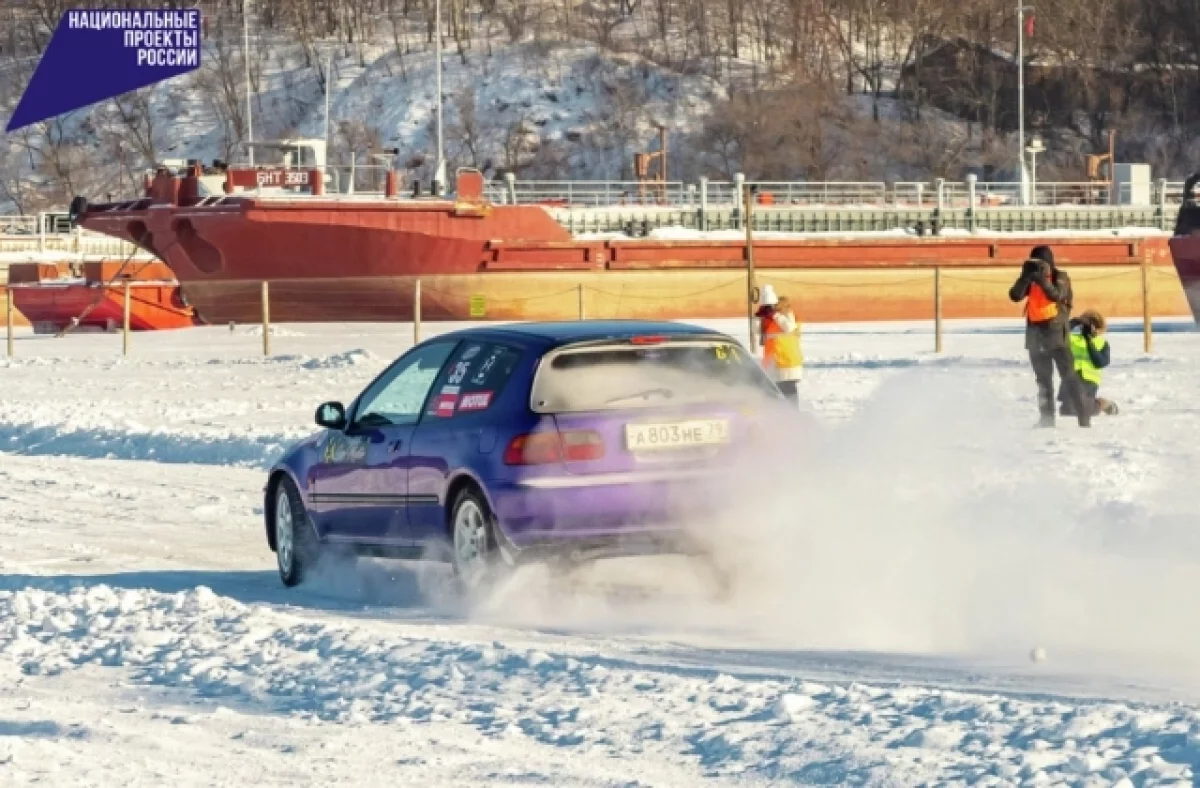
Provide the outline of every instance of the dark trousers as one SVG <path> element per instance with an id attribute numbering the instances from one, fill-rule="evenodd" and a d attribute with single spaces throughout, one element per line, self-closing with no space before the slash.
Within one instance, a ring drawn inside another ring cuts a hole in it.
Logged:
<path id="1" fill-rule="evenodd" d="M 1090 402 L 1092 406 L 1092 415 L 1099 415 L 1101 411 L 1101 402 L 1098 396 L 1098 384 L 1080 380 L 1084 390 L 1085 402 Z M 1061 404 L 1059 414 L 1067 417 L 1077 415 L 1074 404 L 1068 399 L 1065 384 L 1059 387 L 1058 400 Z"/>
<path id="2" fill-rule="evenodd" d="M 1066 346 L 1046 351 L 1030 350 L 1029 355 L 1037 383 L 1039 412 L 1044 420 L 1053 421 L 1056 412 L 1053 374 L 1056 367 L 1062 382 L 1066 401 L 1078 417 L 1080 424 L 1088 424 L 1093 409 L 1074 367 L 1072 354 Z"/>
<path id="3" fill-rule="evenodd" d="M 786 381 L 778 381 L 777 386 L 784 396 L 788 400 L 794 404 L 799 404 L 798 381 L 790 380 Z"/>

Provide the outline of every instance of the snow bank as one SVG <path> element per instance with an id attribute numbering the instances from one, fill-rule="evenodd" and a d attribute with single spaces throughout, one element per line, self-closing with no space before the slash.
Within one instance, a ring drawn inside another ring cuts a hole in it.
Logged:
<path id="1" fill-rule="evenodd" d="M 88 584 L 68 589 L 60 582 L 6 582 L 0 593 L 0 664 L 29 676 L 56 676 L 91 664 L 125 668 L 142 684 L 186 688 L 200 696 L 275 713 L 354 726 L 454 723 L 519 749 L 530 744 L 561 748 L 564 754 L 599 751 L 617 759 L 638 751 L 666 761 L 698 760 L 706 777 L 754 777 L 775 782 L 977 781 L 986 778 L 1075 781 L 1086 775 L 1111 783 L 1135 774 L 1139 781 L 1191 779 L 1191 764 L 1200 758 L 1200 712 L 1189 708 L 1143 709 L 1115 703 L 1081 704 L 1052 700 L 1029 700 L 916 687 L 890 688 L 859 684 L 812 685 L 777 676 L 737 677 L 705 669 L 681 670 L 668 665 L 616 663 L 604 655 L 418 637 L 401 629 L 365 632 L 350 625 L 318 623 L 222 597 L 203 587 L 174 595 Z"/>

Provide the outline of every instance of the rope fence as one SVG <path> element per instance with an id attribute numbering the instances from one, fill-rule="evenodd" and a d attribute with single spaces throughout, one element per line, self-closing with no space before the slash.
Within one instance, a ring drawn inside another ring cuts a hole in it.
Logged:
<path id="1" fill-rule="evenodd" d="M 311 283 L 253 281 L 221 283 L 203 294 L 210 311 L 200 310 L 204 321 L 212 325 L 261 325 L 262 355 L 271 356 L 272 316 L 279 322 L 335 321 L 348 313 L 380 321 L 413 322 L 413 343 L 421 341 L 423 315 L 434 320 L 618 319 L 652 315 L 659 310 L 644 306 L 652 303 L 671 304 L 671 314 L 687 313 L 687 304 L 736 287 L 739 293 L 697 308 L 694 314 L 709 314 L 729 301 L 731 319 L 745 308 L 747 276 L 740 271 L 715 284 L 682 292 L 674 288 L 595 287 L 584 282 L 552 291 L 509 295 L 493 287 L 485 294 L 428 285 L 420 279 L 370 280 L 367 284 L 331 281 L 314 288 Z M 821 298 L 820 290 L 864 293 L 858 304 L 860 312 L 871 315 L 868 293 L 887 294 L 874 314 L 896 314 L 898 300 L 904 312 L 920 311 L 921 285 L 928 285 L 928 318 L 933 324 L 935 353 L 943 352 L 944 312 L 947 284 L 1007 291 L 1015 278 L 980 275 L 931 265 L 912 275 L 885 269 L 812 269 L 841 276 L 803 277 L 760 272 L 759 278 L 790 292 L 804 320 L 805 298 Z M 1091 270 L 1075 275 L 1076 306 L 1081 308 L 1088 299 L 1088 285 L 1136 276 L 1138 283 L 1120 292 L 1091 297 L 1092 302 L 1115 298 L 1124 302 L 1123 314 L 1131 313 L 1129 298 L 1140 297 L 1144 351 L 1153 351 L 1152 301 L 1153 281 L 1177 290 L 1179 281 L 1173 268 L 1143 264 L 1116 271 Z M 3 295 L 6 316 L 8 356 L 14 356 L 14 310 L 11 287 Z M 130 289 L 127 282 L 123 288 L 123 355 L 130 353 L 129 305 Z M 973 302 L 979 293 L 964 296 L 961 291 L 956 296 Z M 846 281 L 849 274 L 862 281 Z M 512 288 L 524 286 L 516 279 Z M 916 292 L 897 292 L 906 287 Z M 907 321 L 922 318 L 896 317 Z"/>

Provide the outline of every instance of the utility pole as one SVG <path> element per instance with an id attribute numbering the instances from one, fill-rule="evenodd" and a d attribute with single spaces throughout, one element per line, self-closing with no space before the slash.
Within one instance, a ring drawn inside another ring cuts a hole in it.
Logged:
<path id="1" fill-rule="evenodd" d="M 435 67 L 436 75 L 436 114 L 437 156 L 433 191 L 435 195 L 440 195 L 445 184 L 445 163 L 443 147 L 442 68 L 442 41 L 441 0 L 435 0 L 435 53 L 436 63 Z"/>
<path id="2" fill-rule="evenodd" d="M 249 165 L 254 166 L 254 160 L 252 114 L 252 97 L 250 73 L 250 62 L 248 11 L 248 0 L 243 0 L 242 4 L 244 35 L 244 60 L 246 95 L 246 118 L 248 143 L 247 148 Z"/>
<path id="3" fill-rule="evenodd" d="M 330 124 L 330 101 L 332 74 L 332 69 L 333 49 L 330 47 L 327 58 L 325 85 L 324 129 L 324 140 L 328 148 Z"/>

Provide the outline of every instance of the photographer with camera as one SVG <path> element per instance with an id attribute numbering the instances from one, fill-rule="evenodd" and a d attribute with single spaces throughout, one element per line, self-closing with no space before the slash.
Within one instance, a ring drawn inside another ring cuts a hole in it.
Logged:
<path id="1" fill-rule="evenodd" d="M 1118 408 L 1115 402 L 1097 396 L 1102 378 L 1102 370 L 1111 362 L 1111 347 L 1105 338 L 1106 322 L 1103 316 L 1095 310 L 1087 310 L 1080 317 L 1070 320 L 1070 347 L 1076 371 L 1080 378 L 1086 395 L 1085 399 L 1093 404 L 1092 415 L 1117 415 Z M 1060 387 L 1058 398 L 1061 404 L 1060 415 L 1076 415 L 1071 402 L 1067 399 L 1064 387 Z"/>
<path id="2" fill-rule="evenodd" d="M 1076 415 L 1080 427 L 1089 427 L 1093 408 L 1090 402 L 1085 403 L 1086 393 L 1076 372 L 1069 344 L 1069 316 L 1074 302 L 1069 276 L 1055 266 L 1051 248 L 1043 245 L 1033 249 L 1018 278 L 1010 289 L 1009 296 L 1014 303 L 1025 299 L 1026 328 L 1025 343 L 1037 383 L 1040 418 L 1038 427 L 1053 427 L 1055 423 L 1055 396 L 1053 374 L 1057 367 L 1067 401 Z"/>

